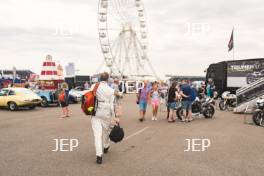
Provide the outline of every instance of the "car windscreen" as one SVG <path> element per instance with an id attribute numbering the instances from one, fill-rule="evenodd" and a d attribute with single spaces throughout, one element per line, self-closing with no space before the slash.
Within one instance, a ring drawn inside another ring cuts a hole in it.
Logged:
<path id="1" fill-rule="evenodd" d="M 5 89 L 1 89 L 3 90 L 0 90 L 0 94 L 1 96 L 6 95 L 8 94 L 9 90 Z"/>

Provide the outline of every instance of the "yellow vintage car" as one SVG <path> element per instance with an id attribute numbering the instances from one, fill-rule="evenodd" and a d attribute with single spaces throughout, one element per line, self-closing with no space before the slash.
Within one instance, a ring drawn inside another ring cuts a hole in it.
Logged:
<path id="1" fill-rule="evenodd" d="M 31 109 L 34 109 L 37 105 L 41 103 L 42 99 L 36 94 L 32 91 L 28 89 L 24 88 L 4 88 L 0 90 L 0 107 L 8 108 L 9 110 L 14 111 L 19 109 L 19 107 L 27 107 Z"/>

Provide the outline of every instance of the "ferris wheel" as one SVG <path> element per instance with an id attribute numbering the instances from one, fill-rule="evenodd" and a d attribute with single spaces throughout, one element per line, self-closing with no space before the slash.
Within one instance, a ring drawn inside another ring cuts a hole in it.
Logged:
<path id="1" fill-rule="evenodd" d="M 104 57 L 104 61 L 105 65 L 109 68 L 111 75 L 116 76 L 122 76 L 131 77 L 148 75 L 156 77 L 156 74 L 149 60 L 147 55 L 148 43 L 147 26 L 145 10 L 142 0 L 99 0 L 98 11 L 98 30 L 100 43 L 102 52 Z"/>

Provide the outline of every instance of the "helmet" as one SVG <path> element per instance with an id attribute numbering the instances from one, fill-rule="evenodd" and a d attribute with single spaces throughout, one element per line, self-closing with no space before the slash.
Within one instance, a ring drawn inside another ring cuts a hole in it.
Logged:
<path id="1" fill-rule="evenodd" d="M 115 142 L 116 143 L 122 141 L 122 140 L 124 137 L 124 132 L 123 128 L 121 128 L 119 124 L 117 126 L 116 124 L 110 133 L 109 137 L 111 141 Z"/>

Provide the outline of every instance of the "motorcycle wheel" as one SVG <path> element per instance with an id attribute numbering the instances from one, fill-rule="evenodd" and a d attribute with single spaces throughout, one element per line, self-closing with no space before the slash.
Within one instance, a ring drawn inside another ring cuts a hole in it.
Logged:
<path id="1" fill-rule="evenodd" d="M 263 118 L 264 115 L 262 111 L 257 111 L 259 112 L 254 113 L 252 119 L 254 123 L 258 126 L 260 126 L 263 122 L 264 119 Z"/>
<path id="2" fill-rule="evenodd" d="M 184 109 L 181 108 L 177 109 L 176 113 L 179 120 L 182 120 L 183 118 L 183 110 Z"/>
<path id="3" fill-rule="evenodd" d="M 207 118 L 212 118 L 215 112 L 215 110 L 213 106 L 212 105 L 208 105 L 210 106 L 206 107 L 205 111 L 203 113 L 204 117 Z"/>
<path id="4" fill-rule="evenodd" d="M 227 107 L 224 102 L 224 100 L 221 100 L 219 103 L 219 107 L 221 111 L 225 111 L 227 108 Z"/>

